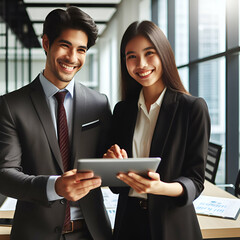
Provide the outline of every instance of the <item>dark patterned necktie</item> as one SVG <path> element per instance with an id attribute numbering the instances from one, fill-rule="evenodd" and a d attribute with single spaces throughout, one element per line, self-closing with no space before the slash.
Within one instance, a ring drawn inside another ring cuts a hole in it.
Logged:
<path id="1" fill-rule="evenodd" d="M 57 118 L 57 122 L 58 140 L 64 169 L 64 172 L 70 170 L 70 149 L 69 138 L 67 121 L 66 114 L 64 106 L 64 102 L 65 96 L 67 92 L 65 91 L 63 92 L 59 92 L 54 95 L 57 100 L 58 104 Z M 64 226 L 70 223 L 70 210 L 69 201 L 67 201 L 66 214 L 64 224 Z"/>

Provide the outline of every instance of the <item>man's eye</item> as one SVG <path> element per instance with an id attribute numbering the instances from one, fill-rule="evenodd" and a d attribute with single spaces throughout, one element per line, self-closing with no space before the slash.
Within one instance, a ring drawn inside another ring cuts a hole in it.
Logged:
<path id="1" fill-rule="evenodd" d="M 78 52 L 82 53 L 86 53 L 86 49 L 78 49 Z"/>
<path id="2" fill-rule="evenodd" d="M 62 47 L 67 48 L 68 48 L 68 45 L 66 44 L 61 44 Z"/>

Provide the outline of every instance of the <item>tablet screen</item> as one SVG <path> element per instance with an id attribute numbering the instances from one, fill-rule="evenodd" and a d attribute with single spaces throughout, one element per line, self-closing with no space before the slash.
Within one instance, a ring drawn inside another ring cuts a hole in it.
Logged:
<path id="1" fill-rule="evenodd" d="M 101 158 L 89 159 L 79 159 L 78 162 L 77 168 L 79 172 L 83 171 L 93 171 L 95 176 L 101 177 L 102 181 L 102 186 L 127 186 L 123 181 L 119 180 L 116 176 L 119 172 L 127 172 L 131 171 L 146 177 L 148 171 L 153 171 L 154 173 L 157 169 L 161 159 L 160 157 L 150 157 L 148 158 L 139 158 L 117 159 Z"/>

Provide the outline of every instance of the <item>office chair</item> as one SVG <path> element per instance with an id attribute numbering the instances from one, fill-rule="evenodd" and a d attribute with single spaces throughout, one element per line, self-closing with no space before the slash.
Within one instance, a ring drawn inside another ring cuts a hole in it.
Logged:
<path id="1" fill-rule="evenodd" d="M 223 188 L 232 188 L 234 191 L 234 195 L 238 198 L 240 198 L 240 171 L 239 169 L 237 176 L 235 183 L 236 184 L 230 184 L 232 183 L 228 184 L 217 184 L 218 187 Z"/>
<path id="2" fill-rule="evenodd" d="M 7 197 L 1 194 L 0 195 L 0 208 L 1 206 L 6 199 Z"/>
<path id="3" fill-rule="evenodd" d="M 205 171 L 205 179 L 214 184 L 215 184 L 215 180 L 218 167 L 221 153 L 222 149 L 222 146 L 211 142 L 209 142 L 207 158 L 206 166 Z"/>
<path id="4" fill-rule="evenodd" d="M 240 169 L 238 172 L 237 178 L 235 184 L 235 191 L 234 189 L 235 195 L 236 197 L 240 198 Z"/>

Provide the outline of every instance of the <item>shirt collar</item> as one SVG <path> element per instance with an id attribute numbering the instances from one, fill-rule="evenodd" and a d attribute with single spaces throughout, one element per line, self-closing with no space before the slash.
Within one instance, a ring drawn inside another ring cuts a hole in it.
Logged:
<path id="1" fill-rule="evenodd" d="M 67 90 L 70 94 L 73 99 L 74 91 L 74 77 L 65 88 L 60 90 L 52 83 L 48 80 L 47 80 L 43 74 L 43 72 L 41 72 L 39 77 L 45 94 L 47 98 L 54 96 L 58 91 Z"/>
<path id="2" fill-rule="evenodd" d="M 165 87 L 164 89 L 156 101 L 151 105 L 152 107 L 157 106 L 159 106 L 160 107 L 162 103 L 163 99 L 164 96 L 167 88 Z M 139 109 L 142 108 L 146 108 L 145 101 L 143 93 L 143 91 L 142 89 L 139 96 L 138 105 Z"/>

